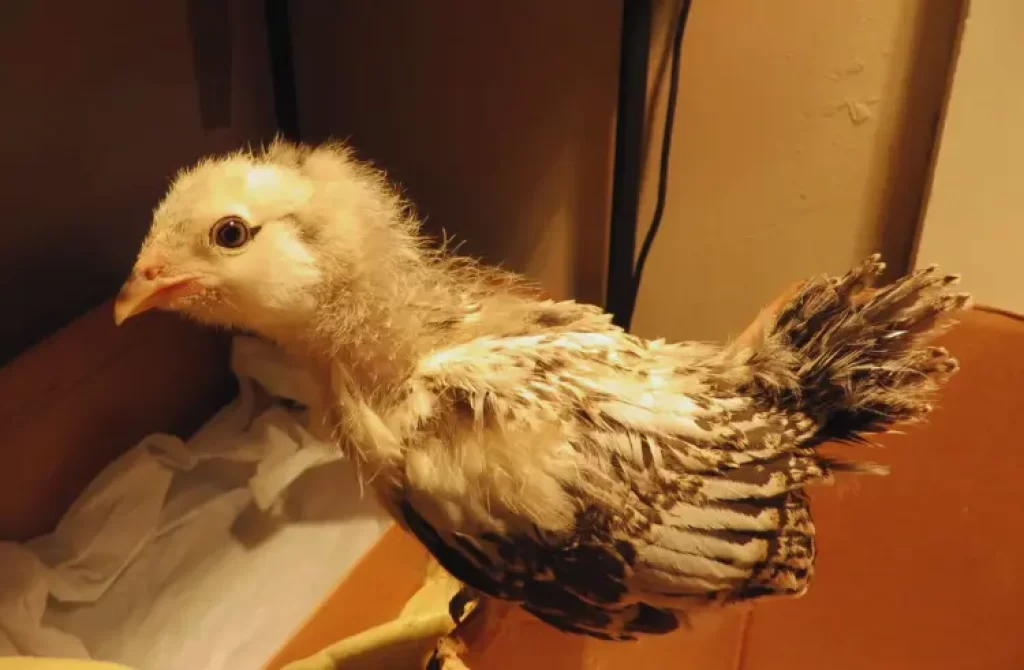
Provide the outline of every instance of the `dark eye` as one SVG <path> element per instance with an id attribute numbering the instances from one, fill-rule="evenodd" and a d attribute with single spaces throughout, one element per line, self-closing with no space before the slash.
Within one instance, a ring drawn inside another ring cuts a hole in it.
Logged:
<path id="1" fill-rule="evenodd" d="M 217 221 L 211 230 L 211 239 L 217 246 L 228 249 L 237 249 L 248 243 L 252 236 L 252 231 L 245 221 L 238 217 L 230 216 Z"/>

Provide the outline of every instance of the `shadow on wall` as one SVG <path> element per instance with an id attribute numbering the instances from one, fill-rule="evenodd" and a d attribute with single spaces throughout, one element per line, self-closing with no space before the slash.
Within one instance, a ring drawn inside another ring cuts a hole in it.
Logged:
<path id="1" fill-rule="evenodd" d="M 883 257 L 892 259 L 887 274 L 891 279 L 908 271 L 929 188 L 946 97 L 956 55 L 956 43 L 964 1 L 954 0 L 937 11 L 931 5 L 928 11 L 904 11 L 901 20 L 910 43 L 908 63 L 904 72 L 891 71 L 885 86 L 885 97 L 900 104 L 901 128 L 893 145 L 876 147 L 880 162 L 887 163 L 888 169 L 875 172 L 876 179 L 884 180 L 880 186 L 882 193 L 874 234 Z M 900 94 L 910 90 L 914 95 Z"/>
<path id="2" fill-rule="evenodd" d="M 426 219 L 429 233 L 446 232 L 466 241 L 462 251 L 531 275 L 557 297 L 571 296 L 598 302 L 602 300 L 618 68 L 618 46 L 621 5 L 617 2 L 525 0 L 513 3 L 481 3 L 470 0 L 440 0 L 428 3 L 381 0 L 373 3 L 296 3 L 293 12 L 302 132 L 305 139 L 347 138 L 362 156 L 375 161 L 401 183 Z"/>

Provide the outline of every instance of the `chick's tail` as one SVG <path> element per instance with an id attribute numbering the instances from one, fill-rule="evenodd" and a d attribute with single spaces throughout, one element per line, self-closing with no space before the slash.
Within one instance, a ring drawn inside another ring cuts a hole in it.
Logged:
<path id="1" fill-rule="evenodd" d="M 813 417 L 819 429 L 812 442 L 835 440 L 862 441 L 867 433 L 885 432 L 893 424 L 922 419 L 931 409 L 935 393 L 957 369 L 957 361 L 943 348 L 928 344 L 932 338 L 951 324 L 956 314 L 969 307 L 970 296 L 951 290 L 960 278 L 939 273 L 935 267 L 919 270 L 875 291 L 872 286 L 885 267 L 876 254 L 842 277 L 822 277 L 808 281 L 763 330 L 749 361 L 757 386 L 772 397 L 775 405 Z"/>

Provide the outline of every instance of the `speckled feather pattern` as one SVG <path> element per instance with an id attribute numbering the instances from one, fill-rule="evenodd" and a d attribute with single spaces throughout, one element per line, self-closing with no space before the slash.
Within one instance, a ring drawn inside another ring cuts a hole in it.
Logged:
<path id="1" fill-rule="evenodd" d="M 520 333 L 480 337 L 424 355 L 389 407 L 350 407 L 351 415 L 379 425 L 364 430 L 377 482 L 396 515 L 455 576 L 488 595 L 518 602 L 533 614 L 564 630 L 618 640 L 674 629 L 688 610 L 767 595 L 796 595 L 805 592 L 814 572 L 814 528 L 803 487 L 830 481 L 835 470 L 879 471 L 871 465 L 837 463 L 818 454 L 816 447 L 824 440 L 855 440 L 893 424 L 922 418 L 930 409 L 929 397 L 957 366 L 944 350 L 919 344 L 966 304 L 966 296 L 945 292 L 955 280 L 925 269 L 867 298 L 864 291 L 883 266 L 873 258 L 846 276 L 810 281 L 751 349 L 645 341 L 618 330 L 597 312 L 583 322 L 574 303 L 535 303 L 533 326 Z"/>
<path id="2" fill-rule="evenodd" d="M 874 256 L 843 276 L 810 279 L 751 342 L 726 346 L 644 340 L 619 330 L 597 307 L 541 300 L 525 280 L 428 244 L 412 209 L 382 175 L 338 143 L 304 148 L 277 140 L 264 150 L 208 159 L 178 177 L 157 210 L 139 259 L 194 278 L 204 290 L 172 307 L 203 323 L 255 332 L 308 359 L 326 383 L 312 427 L 335 439 L 399 523 L 415 535 L 450 573 L 477 591 L 515 603 L 561 630 L 615 640 L 672 631 L 694 610 L 772 595 L 801 595 L 815 572 L 815 532 L 804 488 L 831 481 L 836 472 L 882 472 L 874 465 L 840 462 L 818 451 L 824 441 L 856 441 L 926 416 L 935 393 L 957 366 L 946 351 L 927 344 L 969 301 L 951 288 L 956 280 L 930 267 L 871 292 L 883 265 Z M 221 250 L 210 242 L 211 224 L 227 213 L 263 231 L 242 249 Z"/>

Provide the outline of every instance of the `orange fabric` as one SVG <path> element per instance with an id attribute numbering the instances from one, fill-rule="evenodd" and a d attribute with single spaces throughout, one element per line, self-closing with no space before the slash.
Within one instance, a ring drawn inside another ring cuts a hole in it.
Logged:
<path id="1" fill-rule="evenodd" d="M 748 609 L 737 609 L 714 612 L 695 620 L 691 630 L 679 631 L 668 636 L 647 638 L 633 643 L 606 642 L 560 633 L 520 610 L 514 610 L 504 621 L 496 636 L 483 645 L 475 644 L 470 639 L 470 652 L 463 657 L 468 667 L 477 670 L 611 670 L 619 669 L 634 670 L 732 670 L 738 667 Z"/>
<path id="2" fill-rule="evenodd" d="M 942 341 L 960 360 L 962 368 L 946 389 L 929 423 L 881 440 L 889 449 L 868 455 L 893 467 L 887 478 L 844 479 L 836 486 L 814 492 L 814 511 L 819 533 L 820 558 L 815 581 L 805 599 L 767 603 L 755 608 L 741 670 L 795 670 L 825 668 L 832 670 L 904 670 L 912 667 L 933 670 L 1021 670 L 1024 666 L 1024 641 L 1020 636 L 1024 598 L 1024 390 L 1024 319 L 976 309 Z"/>

